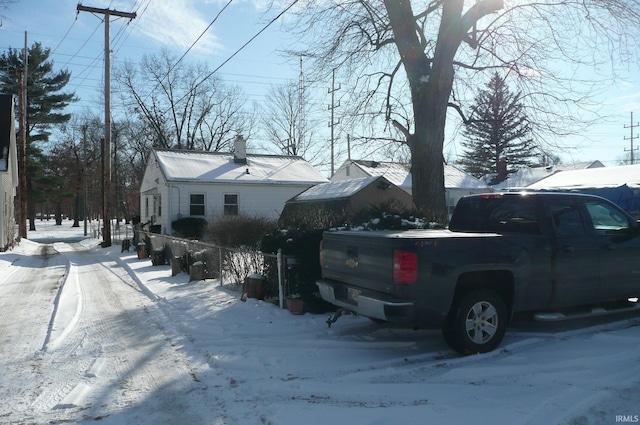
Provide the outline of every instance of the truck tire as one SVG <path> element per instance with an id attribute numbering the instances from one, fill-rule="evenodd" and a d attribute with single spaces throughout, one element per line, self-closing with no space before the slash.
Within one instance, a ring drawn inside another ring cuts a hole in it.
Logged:
<path id="1" fill-rule="evenodd" d="M 496 291 L 489 289 L 479 289 L 470 291 L 463 295 L 453 307 L 449 318 L 443 327 L 443 335 L 446 342 L 455 350 L 464 355 L 490 352 L 500 344 L 506 331 L 507 323 L 507 309 L 503 300 Z"/>

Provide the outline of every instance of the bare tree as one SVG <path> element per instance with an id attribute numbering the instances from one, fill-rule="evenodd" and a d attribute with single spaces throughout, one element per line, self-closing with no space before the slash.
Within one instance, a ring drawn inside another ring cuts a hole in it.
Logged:
<path id="1" fill-rule="evenodd" d="M 305 102 L 306 94 L 302 93 L 298 83 L 292 81 L 281 85 L 271 86 L 266 101 L 266 106 L 262 109 L 261 122 L 265 138 L 279 154 L 294 155 L 305 157 L 311 150 L 314 135 L 312 130 L 313 126 L 308 125 L 308 120 L 311 114 L 309 103 Z"/>
<path id="2" fill-rule="evenodd" d="M 157 55 L 144 56 L 137 68 L 132 63 L 127 63 L 116 71 L 116 79 L 123 88 L 122 95 L 123 101 L 133 114 L 147 124 L 145 134 L 151 145 L 162 148 L 215 151 L 230 147 L 235 134 L 244 134 L 246 138 L 250 133 L 250 120 L 243 111 L 244 103 L 241 92 L 237 87 L 228 87 L 216 77 L 211 74 L 205 65 L 191 65 L 176 61 L 170 53 L 163 51 Z"/>
<path id="3" fill-rule="evenodd" d="M 286 21 L 296 38 L 309 42 L 305 53 L 315 61 L 317 71 L 327 76 L 330 69 L 337 69 L 343 81 L 352 83 L 359 118 L 384 116 L 385 123 L 400 133 L 411 154 L 414 201 L 431 219 L 444 220 L 446 216 L 444 185 L 443 147 L 448 110 L 453 110 L 465 121 L 473 87 L 488 80 L 481 74 L 501 68 L 518 79 L 517 91 L 523 92 L 523 100 L 538 133 L 550 137 L 569 133 L 576 130 L 570 119 L 576 108 L 582 113 L 591 112 L 602 65 L 633 58 L 638 45 L 637 30 L 640 19 L 640 3 L 636 0 L 559 0 L 552 2 L 485 0 L 470 1 L 458 0 L 350 0 L 344 1 L 308 0 L 298 10 L 296 19 Z M 577 77 L 586 68 L 593 74 L 589 77 Z"/>

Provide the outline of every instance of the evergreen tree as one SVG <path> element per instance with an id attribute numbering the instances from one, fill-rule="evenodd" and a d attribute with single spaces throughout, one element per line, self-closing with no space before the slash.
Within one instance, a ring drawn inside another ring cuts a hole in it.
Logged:
<path id="1" fill-rule="evenodd" d="M 514 172 L 517 168 L 532 164 L 535 154 L 536 147 L 530 137 L 531 126 L 524 111 L 520 93 L 513 94 L 498 73 L 495 73 L 487 85 L 487 89 L 481 91 L 476 97 L 471 109 L 470 117 L 463 131 L 465 139 L 461 144 L 465 150 L 465 154 L 460 163 L 466 171 L 477 177 L 493 173 L 499 173 L 501 166 L 506 167 L 506 172 Z"/>
<path id="2" fill-rule="evenodd" d="M 40 43 L 35 42 L 28 51 L 27 86 L 26 144 L 26 169 L 28 210 L 28 216 L 30 220 L 30 230 L 35 230 L 35 205 L 47 201 L 47 184 L 40 184 L 40 180 L 46 180 L 44 174 L 44 156 L 40 143 L 49 141 L 49 137 L 54 126 L 67 122 L 70 118 L 71 114 L 62 113 L 69 103 L 76 100 L 74 93 L 67 93 L 61 92 L 69 81 L 71 74 L 66 70 L 54 72 L 53 63 L 49 58 L 51 52 L 49 48 L 43 48 Z M 20 83 L 18 71 L 23 69 L 23 49 L 10 49 L 0 55 L 0 82 L 2 93 L 18 95 Z"/>

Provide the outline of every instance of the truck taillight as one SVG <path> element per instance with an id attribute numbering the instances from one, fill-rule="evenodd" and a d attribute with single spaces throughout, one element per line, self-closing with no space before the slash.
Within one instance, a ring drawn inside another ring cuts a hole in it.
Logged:
<path id="1" fill-rule="evenodd" d="M 417 279 L 418 267 L 417 254 L 414 252 L 399 250 L 394 250 L 393 261 L 393 265 L 394 283 L 404 285 L 416 283 Z"/>
<path id="2" fill-rule="evenodd" d="M 324 267 L 323 254 L 323 242 L 321 239 L 319 246 L 319 259 L 320 267 L 322 268 Z"/>
<path id="3" fill-rule="evenodd" d="M 486 194 L 482 194 L 481 197 L 483 199 L 501 199 L 505 196 L 504 195 L 503 193 L 484 193 Z"/>

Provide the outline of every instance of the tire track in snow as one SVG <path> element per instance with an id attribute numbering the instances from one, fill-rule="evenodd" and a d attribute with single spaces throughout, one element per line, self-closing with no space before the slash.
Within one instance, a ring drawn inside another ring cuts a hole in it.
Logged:
<path id="1" fill-rule="evenodd" d="M 62 252 L 71 264 L 65 290 L 62 295 L 53 331 L 41 364 L 48 382 L 31 405 L 32 409 L 41 413 L 48 422 L 76 416 L 100 418 L 123 409 L 130 409 L 139 403 L 154 403 L 159 416 L 171 416 L 189 417 L 184 411 L 164 412 L 168 407 L 178 402 L 188 404 L 194 392 L 203 389 L 187 358 L 181 353 L 175 339 L 165 328 L 166 320 L 152 300 L 127 273 L 114 262 L 100 257 L 100 253 L 80 251 Z M 61 320 L 63 304 L 75 312 L 71 320 Z"/>

